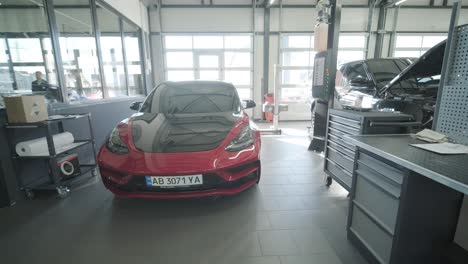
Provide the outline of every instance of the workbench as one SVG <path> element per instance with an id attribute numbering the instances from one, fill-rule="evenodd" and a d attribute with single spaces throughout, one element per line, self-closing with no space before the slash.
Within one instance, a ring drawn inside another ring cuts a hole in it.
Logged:
<path id="1" fill-rule="evenodd" d="M 416 139 L 414 135 L 371 135 L 367 136 L 346 136 L 350 143 L 356 145 L 351 196 L 347 228 L 349 238 L 371 263 L 413 264 L 418 263 L 468 263 L 467 252 L 453 242 L 464 195 L 468 195 L 468 155 L 442 155 L 410 146 L 415 143 L 425 143 Z"/>

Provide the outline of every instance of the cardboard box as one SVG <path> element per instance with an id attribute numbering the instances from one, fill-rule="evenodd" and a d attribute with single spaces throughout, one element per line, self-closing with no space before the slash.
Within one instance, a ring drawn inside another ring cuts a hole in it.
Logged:
<path id="1" fill-rule="evenodd" d="M 324 23 L 320 23 L 315 27 L 314 40 L 314 50 L 317 52 L 327 51 L 328 35 L 328 29 L 329 25 Z"/>
<path id="2" fill-rule="evenodd" d="M 21 96 L 4 97 L 5 106 L 9 123 L 31 123 L 43 121 L 47 119 L 48 117 L 47 105 L 46 104 L 45 97 L 41 95 L 25 95 Z"/>

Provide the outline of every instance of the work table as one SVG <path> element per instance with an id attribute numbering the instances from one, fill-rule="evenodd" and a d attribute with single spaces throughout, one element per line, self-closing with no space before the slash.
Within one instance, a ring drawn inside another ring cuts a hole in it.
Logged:
<path id="1" fill-rule="evenodd" d="M 446 155 L 436 153 L 410 146 L 410 144 L 427 143 L 423 141 L 416 139 L 415 135 L 369 135 L 367 136 L 348 136 L 350 143 L 354 144 L 359 147 L 374 153 L 407 169 L 429 178 L 446 186 L 468 195 L 468 155 Z"/>
<path id="2" fill-rule="evenodd" d="M 468 252 L 454 243 L 454 237 L 458 222 L 464 194 L 468 194 L 468 155 L 443 155 L 414 147 L 409 144 L 424 143 L 413 135 L 403 135 L 381 135 L 347 136 L 343 139 L 356 146 L 355 152 L 347 229 L 348 237 L 371 263 L 387 264 L 444 263 L 468 263 Z"/>

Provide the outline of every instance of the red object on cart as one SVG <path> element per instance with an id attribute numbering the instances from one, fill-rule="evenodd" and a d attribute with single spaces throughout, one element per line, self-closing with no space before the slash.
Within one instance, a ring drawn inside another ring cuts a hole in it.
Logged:
<path id="1" fill-rule="evenodd" d="M 274 95 L 272 93 L 268 93 L 264 95 L 264 100 L 265 102 L 273 104 L 274 102 Z M 273 122 L 273 113 L 269 112 L 265 112 L 265 118 L 267 122 Z"/>

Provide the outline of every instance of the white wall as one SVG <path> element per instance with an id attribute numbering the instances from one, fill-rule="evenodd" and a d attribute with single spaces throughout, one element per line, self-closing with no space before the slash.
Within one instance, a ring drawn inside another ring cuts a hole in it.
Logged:
<path id="1" fill-rule="evenodd" d="M 149 27 L 148 23 L 146 7 L 140 0 L 103 0 L 124 15 L 133 22 L 139 26 L 145 31 L 149 32 Z"/>

